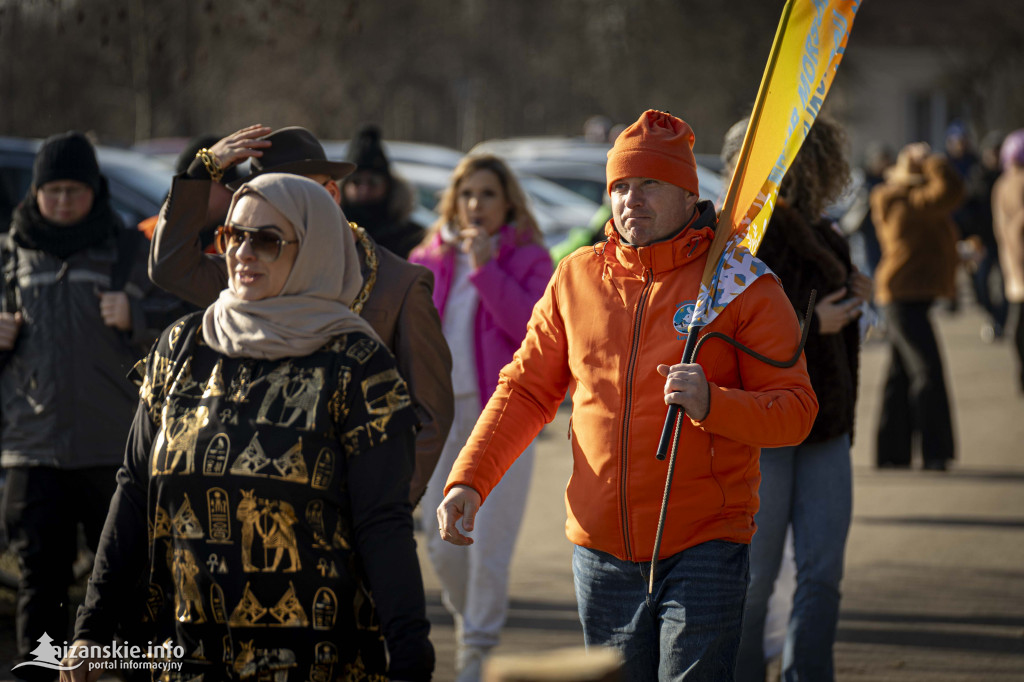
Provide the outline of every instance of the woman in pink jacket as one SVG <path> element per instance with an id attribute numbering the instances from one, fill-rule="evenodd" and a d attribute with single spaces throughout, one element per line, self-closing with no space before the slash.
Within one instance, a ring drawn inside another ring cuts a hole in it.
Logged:
<path id="1" fill-rule="evenodd" d="M 511 360 L 523 339 L 534 304 L 542 295 L 554 268 L 520 186 L 504 162 L 492 155 L 472 155 L 462 159 L 440 204 L 440 217 L 421 245 L 410 254 L 410 261 L 428 267 L 435 275 L 434 301 L 442 319 L 443 330 L 454 360 L 452 373 L 456 417 L 424 498 L 422 507 L 427 514 L 440 504 L 446 479 L 453 463 L 495 387 L 500 369 Z M 532 445 L 508 472 L 475 519 L 477 544 L 460 548 L 443 541 L 437 533 L 427 532 L 429 556 L 444 588 L 443 600 L 456 623 L 457 649 L 455 666 L 459 681 L 479 680 L 482 662 L 497 643 L 507 612 L 508 568 L 526 501 L 533 460 Z"/>

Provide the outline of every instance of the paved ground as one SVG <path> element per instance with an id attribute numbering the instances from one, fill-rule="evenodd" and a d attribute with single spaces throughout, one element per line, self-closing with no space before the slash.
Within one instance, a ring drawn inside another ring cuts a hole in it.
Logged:
<path id="1" fill-rule="evenodd" d="M 883 343 L 869 344 L 864 351 L 854 459 L 854 519 L 849 540 L 836 657 L 839 682 L 999 682 L 1024 679 L 1024 401 L 1011 382 L 1012 358 L 1006 343 L 987 345 L 979 341 L 980 316 L 969 307 L 954 317 L 941 313 L 937 318 L 948 364 L 959 445 L 959 459 L 948 473 L 874 471 L 871 444 L 887 350 Z M 540 438 L 528 511 L 512 567 L 511 614 L 499 652 L 530 652 L 581 644 L 569 563 L 570 546 L 563 533 L 564 512 L 562 493 L 571 468 L 566 439 L 569 415 L 564 411 Z M 437 580 L 421 552 L 438 662 L 436 680 L 452 680 L 453 635 L 451 621 L 440 604 Z M 0 599 L 0 664 L 10 656 L 13 626 L 9 600 Z"/>

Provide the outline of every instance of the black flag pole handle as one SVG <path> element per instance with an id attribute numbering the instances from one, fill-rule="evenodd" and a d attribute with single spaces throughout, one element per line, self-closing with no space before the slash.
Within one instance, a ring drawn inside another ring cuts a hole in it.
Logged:
<path id="1" fill-rule="evenodd" d="M 679 405 L 670 403 L 656 457 L 663 461 L 667 454 L 671 452 L 662 503 L 659 518 L 650 570 L 648 592 L 652 594 L 667 510 L 667 506 L 670 495 L 683 418 L 686 414 Z M 697 326 L 690 329 L 683 353 L 682 362 L 692 362 L 696 345 L 697 338 L 702 327 Z"/>
<path id="2" fill-rule="evenodd" d="M 669 404 L 667 413 L 656 455 L 658 460 L 664 460 L 669 452 L 673 437 L 674 426 L 681 416 L 682 408 L 676 404 Z M 685 345 L 681 362 L 686 363 L 692 362 L 694 350 L 699 332 L 704 327 L 699 326 L 691 328 Z"/>

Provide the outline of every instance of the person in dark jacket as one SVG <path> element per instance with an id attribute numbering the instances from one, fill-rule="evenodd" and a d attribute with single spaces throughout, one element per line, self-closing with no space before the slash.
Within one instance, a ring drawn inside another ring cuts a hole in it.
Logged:
<path id="1" fill-rule="evenodd" d="M 126 376 L 164 326 L 184 312 L 176 301 L 155 295 L 146 273 L 147 244 L 138 232 L 125 229 L 110 204 L 107 182 L 100 172 L 92 145 L 82 133 L 70 132 L 49 137 L 42 145 L 34 162 L 32 187 L 15 211 L 3 248 L 2 312 L 0 318 L 0 393 L 2 421 L 0 462 L 7 474 L 2 510 L 4 524 L 21 569 L 17 610 L 18 660 L 24 660 L 43 634 L 62 642 L 67 633 L 67 593 L 78 544 L 78 523 L 82 523 L 89 546 L 95 549 L 106 514 L 136 401 L 136 389 Z M 35 666 L 14 671 L 18 675 L 52 678 L 52 672 Z"/>
<path id="2" fill-rule="evenodd" d="M 853 434 L 860 344 L 858 320 L 861 305 L 871 299 L 871 281 L 852 266 L 848 244 L 836 225 L 824 216 L 824 208 L 842 192 L 848 181 L 849 171 L 844 155 L 842 129 L 835 123 L 819 115 L 782 183 L 779 199 L 757 256 L 775 272 L 799 317 L 805 316 L 812 290 L 819 296 L 812 315 L 803 322 L 811 326 L 805 349 L 809 376 L 820 406 L 809 435 L 799 446 L 761 449 L 761 506 L 755 518 L 757 529 L 751 544 L 750 583 L 746 601 L 736 679 L 740 682 L 765 680 L 764 632 L 768 603 L 778 574 L 788 526 L 792 525 L 797 569 L 795 596 L 783 655 L 782 674 L 783 680 L 830 680 L 834 678 L 832 651 L 838 618 L 844 550 L 852 512 L 851 439 Z M 746 124 L 735 126 L 725 145 L 737 152 Z"/>
<path id="3" fill-rule="evenodd" d="M 380 130 L 373 125 L 362 128 L 349 145 L 347 159 L 356 166 L 355 171 L 342 181 L 342 199 L 341 206 L 347 218 L 366 228 L 377 243 L 403 258 L 407 258 L 411 250 L 421 243 L 426 232 L 423 227 L 409 218 L 415 206 L 415 192 L 407 182 L 395 174 L 382 147 Z"/>

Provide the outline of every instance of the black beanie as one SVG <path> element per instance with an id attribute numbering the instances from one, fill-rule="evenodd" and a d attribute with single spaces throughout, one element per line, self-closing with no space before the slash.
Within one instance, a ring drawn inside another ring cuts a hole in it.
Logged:
<path id="1" fill-rule="evenodd" d="M 36 155 L 33 170 L 33 186 L 38 189 L 48 182 L 63 180 L 72 180 L 81 182 L 92 188 L 94 192 L 99 191 L 102 179 L 93 146 L 81 132 L 71 131 L 65 133 L 53 135 L 45 140 Z"/>
<path id="2" fill-rule="evenodd" d="M 356 171 L 372 171 L 389 176 L 389 164 L 382 147 L 380 129 L 373 125 L 368 125 L 361 129 L 354 140 L 350 143 L 346 160 L 356 164 Z"/>

